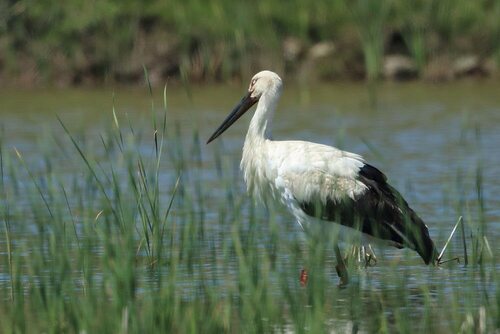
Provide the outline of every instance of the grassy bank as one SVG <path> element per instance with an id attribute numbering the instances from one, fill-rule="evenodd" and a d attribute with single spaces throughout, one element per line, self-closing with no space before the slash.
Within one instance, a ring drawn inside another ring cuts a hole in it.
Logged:
<path id="1" fill-rule="evenodd" d="M 0 4 L 0 84 L 7 85 L 17 84 L 24 85 L 48 84 L 65 85 L 113 83 L 137 83 L 141 81 L 143 64 L 150 68 L 152 82 L 162 84 L 168 78 L 186 81 L 217 81 L 248 77 L 258 69 L 269 68 L 301 79 L 315 77 L 326 80 L 349 79 L 377 79 L 384 75 L 387 55 L 404 55 L 403 69 L 409 67 L 411 78 L 450 79 L 464 75 L 495 75 L 500 55 L 500 3 L 496 1 L 441 0 L 421 1 L 384 0 L 328 1 L 255 1 L 250 3 L 221 0 L 209 2 L 196 0 L 182 1 L 150 1 L 146 2 L 106 0 L 88 4 L 77 1 L 67 1 L 63 3 L 22 0 Z"/>
<path id="2" fill-rule="evenodd" d="M 223 147 L 216 145 L 207 150 L 196 132 L 188 139 L 180 136 L 178 127 L 169 123 L 165 97 L 163 111 L 153 110 L 149 127 L 139 129 L 119 113 L 110 113 L 108 122 L 99 134 L 73 131 L 63 118 L 60 132 L 39 135 L 39 153 L 34 156 L 4 144 L 0 135 L 0 329 L 4 333 L 30 332 L 132 332 L 191 332 L 358 332 L 494 332 L 500 325 L 498 316 L 500 300 L 496 254 L 492 254 L 488 244 L 488 222 L 485 217 L 482 172 L 478 166 L 474 188 L 469 190 L 458 175 L 454 194 L 448 195 L 458 214 L 465 216 L 469 266 L 451 264 L 440 269 L 425 266 L 410 252 L 396 260 L 383 259 L 378 266 L 367 270 L 351 266 L 352 282 L 346 289 L 338 289 L 332 235 L 303 240 L 297 230 L 279 220 L 280 214 L 261 212 L 237 186 L 237 163 L 222 154 Z M 301 287 L 298 281 L 299 270 L 306 265 L 311 276 L 307 287 Z M 209 172 L 203 166 L 212 153 L 214 163 Z M 460 247 L 451 252 L 462 254 Z"/>

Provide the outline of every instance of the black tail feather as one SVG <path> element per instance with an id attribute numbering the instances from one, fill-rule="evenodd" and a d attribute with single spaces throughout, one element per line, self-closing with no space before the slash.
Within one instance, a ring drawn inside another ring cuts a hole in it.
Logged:
<path id="1" fill-rule="evenodd" d="M 387 183 L 385 175 L 373 166 L 366 164 L 359 170 L 358 178 L 368 189 L 357 198 L 346 198 L 339 201 L 327 198 L 326 203 L 319 201 L 299 202 L 304 213 L 329 221 L 333 221 L 380 239 L 390 241 L 398 248 L 407 247 L 415 250 L 422 258 L 426 264 L 437 263 L 439 254 L 429 234 L 428 229 L 423 221 L 409 206 L 399 192 Z"/>

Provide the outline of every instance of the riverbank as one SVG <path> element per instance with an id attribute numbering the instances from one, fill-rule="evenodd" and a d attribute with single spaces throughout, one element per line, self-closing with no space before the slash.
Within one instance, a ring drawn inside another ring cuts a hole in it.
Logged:
<path id="1" fill-rule="evenodd" d="M 0 86 L 29 87 L 42 85 L 67 86 L 90 86 L 117 83 L 133 85 L 143 82 L 145 66 L 154 85 L 162 85 L 166 81 L 206 83 L 247 80 L 257 70 L 269 68 L 300 81 L 419 80 L 446 81 L 469 77 L 499 77 L 500 51 L 500 2 L 483 0 L 471 2 L 466 0 L 422 1 L 317 1 L 313 3 L 290 2 L 261 2 L 236 4 L 231 1 L 167 3 L 156 1 L 141 3 L 106 0 L 92 6 L 73 1 L 66 2 L 64 6 L 52 6 L 19 1 L 11 5 L 2 5 L 0 19 Z"/>

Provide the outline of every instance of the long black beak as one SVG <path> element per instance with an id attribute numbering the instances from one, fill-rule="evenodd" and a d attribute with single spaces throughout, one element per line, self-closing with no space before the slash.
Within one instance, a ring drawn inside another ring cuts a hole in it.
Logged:
<path id="1" fill-rule="evenodd" d="M 207 143 L 208 144 L 218 137 L 243 115 L 244 113 L 258 101 L 258 97 L 252 97 L 250 92 L 244 96 L 238 104 L 227 117 L 219 127 L 212 135 L 208 140 Z"/>

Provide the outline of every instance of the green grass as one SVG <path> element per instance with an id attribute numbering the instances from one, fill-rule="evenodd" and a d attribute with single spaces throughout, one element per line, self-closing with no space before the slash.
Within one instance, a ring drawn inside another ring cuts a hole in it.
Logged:
<path id="1" fill-rule="evenodd" d="M 300 229 L 280 220 L 281 213 L 271 209 L 267 214 L 255 206 L 239 187 L 237 163 L 223 154 L 221 144 L 206 148 L 196 132 L 190 139 L 180 136 L 178 127 L 168 122 L 166 92 L 161 112 L 152 104 L 152 119 L 148 128 L 137 127 L 115 110 L 110 113 L 109 122 L 99 135 L 75 131 L 60 117 L 62 132 L 40 134 L 38 154 L 25 155 L 22 150 L 5 146 L 0 135 L 0 217 L 2 232 L 0 239 L 0 331 L 5 333 L 34 332 L 116 333 L 163 332 L 195 333 L 202 332 L 307 332 L 318 333 L 331 331 L 402 332 L 493 332 L 499 328 L 500 293 L 496 256 L 488 252 L 482 172 L 478 166 L 473 189 L 467 184 L 458 185 L 450 199 L 457 202 L 457 213 L 465 217 L 467 242 L 470 250 L 470 266 L 451 264 L 441 269 L 425 267 L 411 250 L 396 259 L 380 259 L 376 268 L 360 269 L 351 264 L 351 282 L 345 290 L 337 287 L 332 235 L 327 233 L 302 240 Z M 311 277 L 306 288 L 298 283 L 299 270 L 306 266 Z M 450 250 L 451 254 L 461 254 L 461 243 L 459 239 Z M 206 168 L 207 155 L 213 155 L 216 165 Z M 477 194 L 475 199 L 464 199 L 463 194 L 472 190 Z M 440 231 L 445 238 L 450 231 Z"/>
<path id="2" fill-rule="evenodd" d="M 222 0 L 207 2 L 198 0 L 180 1 L 151 1 L 147 2 L 104 0 L 92 6 L 73 0 L 57 7 L 50 3 L 22 0 L 0 5 L 0 61 L 4 76 L 27 83 L 48 83 L 64 85 L 87 83 L 141 82 L 141 65 L 145 63 L 165 78 L 176 77 L 186 83 L 187 79 L 207 81 L 247 78 L 262 67 L 298 74 L 291 69 L 298 69 L 304 60 L 301 56 L 294 64 L 287 64 L 283 59 L 282 43 L 286 37 L 295 37 L 306 48 L 320 41 L 333 41 L 337 47 L 334 55 L 321 65 L 321 77 L 326 78 L 359 78 L 361 70 L 368 79 L 380 76 L 382 56 L 386 53 L 391 33 L 401 34 L 409 52 L 421 74 L 428 60 L 440 56 L 456 56 L 473 53 L 484 59 L 492 57 L 498 64 L 500 28 L 499 20 L 500 6 L 499 1 L 483 0 L 418 0 L 414 1 L 394 0 L 345 0 L 297 1 L 256 1 L 251 3 Z"/>

